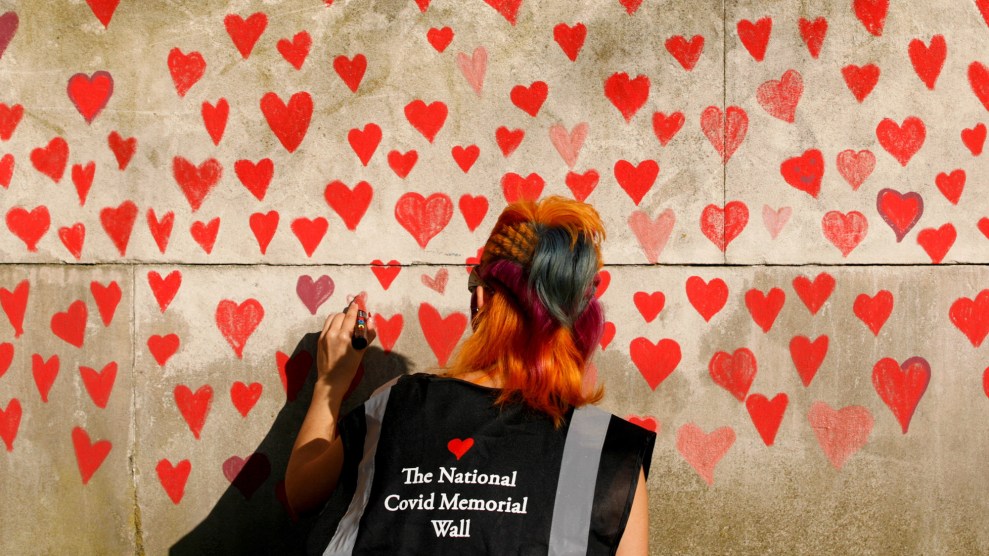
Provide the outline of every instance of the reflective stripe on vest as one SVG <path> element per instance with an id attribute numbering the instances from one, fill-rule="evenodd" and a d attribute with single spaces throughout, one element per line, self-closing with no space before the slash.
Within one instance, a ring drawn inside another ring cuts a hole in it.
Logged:
<path id="1" fill-rule="evenodd" d="M 363 456 L 359 465 L 356 490 L 347 511 L 340 521 L 332 539 L 324 552 L 324 556 L 343 555 L 350 555 L 354 548 L 360 522 L 368 502 L 374 475 L 375 456 L 382 423 L 391 388 L 389 387 L 369 399 L 365 404 L 366 433 Z"/>
<path id="2" fill-rule="evenodd" d="M 574 410 L 564 447 L 553 511 L 548 550 L 550 556 L 586 554 L 595 489 L 602 448 L 612 415 L 592 406 L 585 406 Z"/>

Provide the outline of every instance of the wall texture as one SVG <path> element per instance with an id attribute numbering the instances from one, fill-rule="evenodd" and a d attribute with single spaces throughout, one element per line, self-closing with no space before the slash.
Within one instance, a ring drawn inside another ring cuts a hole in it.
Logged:
<path id="1" fill-rule="evenodd" d="M 211 551 L 288 553 L 302 549 L 311 518 L 291 519 L 278 500 L 286 458 L 305 407 L 317 332 L 325 316 L 365 289 L 381 332 L 356 398 L 392 375 L 441 367 L 467 329 L 466 269 L 507 200 L 553 194 L 585 199 L 601 211 L 608 229 L 601 296 L 610 322 L 593 370 L 607 392 L 603 406 L 659 432 L 649 485 L 652 547 L 656 554 L 989 554 L 989 367 L 989 177 L 984 150 L 989 106 L 989 2 L 982 0 L 713 1 L 605 0 L 208 0 L 1 0 L 0 9 L 0 484 L 0 545 L 4 554 L 193 554 Z"/>

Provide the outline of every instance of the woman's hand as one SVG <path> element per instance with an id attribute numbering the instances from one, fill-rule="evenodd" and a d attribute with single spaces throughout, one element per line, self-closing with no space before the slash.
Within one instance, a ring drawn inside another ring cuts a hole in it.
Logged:
<path id="1" fill-rule="evenodd" d="M 358 310 L 364 306 L 360 296 L 349 304 L 345 312 L 328 315 L 318 341 L 317 356 L 317 380 L 335 390 L 346 391 L 353 380 L 366 349 L 359 350 L 352 348 L 352 339 L 354 328 L 358 318 Z M 376 332 L 369 312 L 366 316 L 367 326 L 366 335 L 369 344 L 375 339 Z"/>

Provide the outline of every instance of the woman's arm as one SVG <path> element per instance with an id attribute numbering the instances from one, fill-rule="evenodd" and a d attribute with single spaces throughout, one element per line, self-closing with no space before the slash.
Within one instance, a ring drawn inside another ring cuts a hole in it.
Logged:
<path id="1" fill-rule="evenodd" d="M 285 489 L 287 502 L 294 512 L 304 512 L 316 507 L 329 498 L 336 486 L 343 465 L 343 445 L 336 431 L 341 404 L 353 380 L 365 350 L 355 350 L 351 345 L 352 332 L 357 319 L 358 303 L 351 303 L 345 313 L 331 314 L 325 322 L 318 341 L 317 356 L 317 376 L 310 405 L 290 455 L 285 477 Z M 375 331 L 369 314 L 367 335 L 369 343 L 375 338 Z"/>
<path id="2" fill-rule="evenodd" d="M 646 481 L 641 467 L 628 520 L 617 551 L 615 556 L 649 556 L 648 543 L 649 539 L 648 530 L 648 501 Z"/>

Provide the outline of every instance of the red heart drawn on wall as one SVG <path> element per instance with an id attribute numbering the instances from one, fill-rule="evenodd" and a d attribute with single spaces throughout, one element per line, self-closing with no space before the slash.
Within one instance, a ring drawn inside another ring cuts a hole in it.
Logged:
<path id="1" fill-rule="evenodd" d="M 682 358 L 682 354 L 680 346 L 675 340 L 664 338 L 655 343 L 643 337 L 637 337 L 630 342 L 629 349 L 629 355 L 639 371 L 646 380 L 652 390 L 656 390 L 663 381 L 675 370 Z"/>
<path id="2" fill-rule="evenodd" d="M 84 340 L 84 335 L 87 321 L 88 311 L 85 303 L 79 299 L 70 304 L 69 308 L 63 312 L 57 312 L 52 316 L 50 324 L 51 329 L 54 334 L 66 342 L 77 347 L 82 347 Z"/>
<path id="3" fill-rule="evenodd" d="M 117 362 L 111 361 L 100 371 L 84 366 L 79 367 L 80 372 L 85 388 L 96 406 L 100 408 L 105 408 L 113 387 L 117 373 Z"/>
<path id="4" fill-rule="evenodd" d="M 277 211 L 272 210 L 266 213 L 253 213 L 249 219 L 249 225 L 258 243 L 261 254 L 265 254 L 266 250 L 276 231 L 280 217 Z"/>
<path id="5" fill-rule="evenodd" d="M 223 463 L 222 468 L 224 475 L 244 496 L 248 501 L 264 483 L 271 474 L 271 465 L 267 456 L 261 452 L 255 452 L 245 459 L 235 456 L 230 457 Z"/>
<path id="6" fill-rule="evenodd" d="M 651 416 L 646 416 L 626 415 L 624 419 L 631 423 L 650 431 L 658 433 L 660 432 L 660 424 L 657 419 Z"/>
<path id="7" fill-rule="evenodd" d="M 958 298 L 952 302 L 949 311 L 950 320 L 970 341 L 975 348 L 979 347 L 989 333 L 989 289 L 984 289 L 978 293 L 974 299 L 963 297 Z"/>
<path id="8" fill-rule="evenodd" d="M 510 92 L 510 99 L 514 105 L 531 116 L 535 118 L 548 95 L 548 87 L 546 83 L 542 81 L 536 81 L 527 86 L 521 85 L 517 85 L 512 88 Z"/>
<path id="9" fill-rule="evenodd" d="M 8 153 L 0 157 L 0 187 L 9 188 L 13 175 L 15 160 L 12 154 Z"/>
<path id="10" fill-rule="evenodd" d="M 88 193 L 91 188 L 96 169 L 95 162 L 91 161 L 84 165 L 73 164 L 71 171 L 71 178 L 80 200 L 80 206 L 84 206 Z"/>
<path id="11" fill-rule="evenodd" d="M 376 312 L 373 317 L 377 333 L 377 338 L 382 346 L 382 350 L 386 352 L 391 352 L 401 333 L 404 325 L 404 319 L 401 313 L 396 314 L 390 317 L 384 317 Z"/>
<path id="12" fill-rule="evenodd" d="M 195 438 L 199 439 L 212 402 L 213 393 L 212 386 L 204 385 L 197 389 L 195 393 L 186 385 L 180 384 L 175 387 L 173 393 L 176 405 Z"/>
<path id="13" fill-rule="evenodd" d="M 861 150 L 857 152 L 851 149 L 847 149 L 839 153 L 837 157 L 837 169 L 842 176 L 851 186 L 853 190 L 857 190 L 871 174 L 875 167 L 876 162 L 874 154 L 868 150 Z"/>
<path id="14" fill-rule="evenodd" d="M 860 21 L 867 31 L 873 35 L 878 36 L 882 35 L 884 26 L 888 11 L 889 4 L 889 0 L 853 0 L 853 8 L 855 15 Z"/>
<path id="15" fill-rule="evenodd" d="M 524 139 L 525 133 L 523 129 L 510 129 L 504 126 L 500 126 L 495 132 L 496 141 L 503 154 L 506 158 L 513 153 Z"/>
<path id="16" fill-rule="evenodd" d="M 0 345 L 0 379 L 7 372 L 13 359 L 14 351 L 14 347 L 12 343 L 8 342 L 2 342 Z"/>
<path id="17" fill-rule="evenodd" d="M 610 321 L 606 321 L 603 326 L 603 330 L 600 341 L 600 345 L 602 350 L 606 350 L 608 346 L 614 338 L 616 333 L 616 327 L 614 323 Z"/>
<path id="18" fill-rule="evenodd" d="M 70 226 L 60 227 L 58 231 L 59 238 L 72 255 L 78 260 L 81 258 L 81 253 L 85 237 L 85 226 L 80 221 Z"/>
<path id="19" fill-rule="evenodd" d="M 676 135 L 682 127 L 685 121 L 683 113 L 678 111 L 672 113 L 668 116 L 662 112 L 654 112 L 652 121 L 654 133 L 662 146 L 666 146 Z"/>
<path id="20" fill-rule="evenodd" d="M 826 272 L 821 272 L 814 278 L 813 282 L 807 277 L 802 275 L 795 277 L 792 283 L 794 289 L 798 296 L 807 307 L 811 314 L 816 314 L 833 292 L 835 288 L 836 282 L 833 276 Z"/>
<path id="21" fill-rule="evenodd" d="M 193 212 L 198 210 L 211 190 L 218 182 L 222 175 L 222 166 L 218 160 L 211 158 L 205 160 L 198 167 L 181 156 L 174 156 L 173 161 L 173 174 L 176 181 L 189 203 Z"/>
<path id="22" fill-rule="evenodd" d="M 860 450 L 868 440 L 872 430 L 874 422 L 872 415 L 867 408 L 860 406 L 847 406 L 836 411 L 824 402 L 819 401 L 813 403 L 808 414 L 808 419 L 813 429 L 819 444 L 833 467 L 840 470 L 851 456 Z"/>
<path id="23" fill-rule="evenodd" d="M 453 438 L 447 443 L 447 447 L 450 452 L 455 455 L 457 460 L 459 460 L 473 447 L 474 443 L 473 438 L 467 438 L 462 440 L 457 438 Z"/>
<path id="24" fill-rule="evenodd" d="M 304 63 L 309 53 L 311 45 L 311 37 L 307 31 L 300 31 L 294 35 L 291 40 L 285 38 L 281 39 L 277 42 L 276 47 L 286 61 L 288 61 L 296 70 L 300 70 Z"/>
<path id="25" fill-rule="evenodd" d="M 647 260 L 651 264 L 657 263 L 661 254 L 667 243 L 676 222 L 675 212 L 668 208 L 661 212 L 655 219 L 651 219 L 645 211 L 635 210 L 629 215 L 628 224 L 644 252 Z"/>
<path id="26" fill-rule="evenodd" d="M 748 207 L 741 201 L 730 201 L 723 208 L 714 204 L 707 205 L 702 212 L 700 225 L 702 233 L 720 250 L 724 252 L 729 244 L 742 232 L 748 221 Z"/>
<path id="27" fill-rule="evenodd" d="M 116 131 L 112 131 L 108 136 L 108 144 L 118 163 L 118 169 L 123 170 L 127 167 L 135 152 L 136 152 L 137 140 L 135 137 L 124 138 Z"/>
<path id="28" fill-rule="evenodd" d="M 404 109 L 405 115 L 410 124 L 426 138 L 431 144 L 444 124 L 448 114 L 448 108 L 442 101 L 435 101 L 427 105 L 424 101 L 417 99 L 407 104 Z"/>
<path id="29" fill-rule="evenodd" d="M 147 345 L 149 350 L 159 366 L 164 367 L 167 362 L 177 351 L 180 344 L 180 340 L 179 336 L 173 333 L 162 336 L 160 335 L 152 335 L 148 338 Z"/>
<path id="30" fill-rule="evenodd" d="M 770 80 L 763 83 L 757 88 L 756 97 L 760 105 L 772 116 L 792 124 L 795 120 L 795 112 L 803 91 L 803 82 L 801 74 L 795 70 L 790 69 L 785 72 L 780 80 Z"/>
<path id="31" fill-rule="evenodd" d="M 362 54 L 356 54 L 352 57 L 348 58 L 342 54 L 333 59 L 333 69 L 351 92 L 357 93 L 357 88 L 361 86 L 361 80 L 364 79 L 364 74 L 367 70 L 367 57 Z"/>
<path id="32" fill-rule="evenodd" d="M 497 10 L 513 27 L 516 23 L 516 19 L 518 10 L 523 0 L 484 0 L 487 4 Z"/>
<path id="33" fill-rule="evenodd" d="M 60 182 L 63 175 L 67 163 L 69 152 L 69 148 L 67 143 L 62 137 L 55 137 L 44 147 L 39 147 L 32 150 L 30 156 L 33 166 L 41 173 L 49 177 L 56 183 Z"/>
<path id="34" fill-rule="evenodd" d="M 614 168 L 614 174 L 618 183 L 634 202 L 637 207 L 644 196 L 653 186 L 660 170 L 658 163 L 650 159 L 641 161 L 637 166 L 623 159 L 616 162 Z"/>
<path id="35" fill-rule="evenodd" d="M 876 134 L 881 146 L 895 158 L 902 166 L 906 166 L 909 161 L 919 150 L 922 146 L 926 137 L 926 128 L 924 123 L 919 117 L 909 116 L 899 125 L 889 118 L 885 118 L 877 125 Z"/>
<path id="36" fill-rule="evenodd" d="M 19 26 L 19 18 L 16 12 L 9 11 L 0 15 L 0 57 L 1 59 L 14 36 Z"/>
<path id="37" fill-rule="evenodd" d="M 822 218 L 822 233 L 845 257 L 860 244 L 867 234 L 868 228 L 868 221 L 862 213 L 857 211 L 850 211 L 846 214 L 839 211 L 828 211 Z"/>
<path id="38" fill-rule="evenodd" d="M 633 294 L 633 301 L 636 307 L 647 323 L 652 322 L 665 306 L 665 296 L 662 291 L 648 292 L 638 291 Z"/>
<path id="39" fill-rule="evenodd" d="M 748 116 L 744 109 L 737 106 L 728 106 L 723 114 L 719 106 L 709 106 L 702 111 L 701 118 L 701 127 L 703 132 L 722 159 L 723 164 L 727 162 L 742 143 L 747 132 L 748 122 Z"/>
<path id="40" fill-rule="evenodd" d="M 872 296 L 863 293 L 857 296 L 853 304 L 853 311 L 855 315 L 867 325 L 874 335 L 877 335 L 890 315 L 893 308 L 894 299 L 891 293 L 887 290 L 881 290 Z"/>
<path id="41" fill-rule="evenodd" d="M 71 435 L 78 466 L 83 484 L 87 484 L 92 477 L 102 464 L 112 448 L 111 442 L 107 440 L 100 440 L 94 443 L 84 428 L 78 426 L 73 428 Z"/>
<path id="42" fill-rule="evenodd" d="M 288 402 L 294 401 L 302 387 L 303 387 L 313 365 L 313 358 L 310 352 L 305 350 L 299 350 L 290 357 L 281 351 L 276 352 L 276 364 L 284 391 L 285 390 Z"/>
<path id="43" fill-rule="evenodd" d="M 136 220 L 138 211 L 137 206 L 130 200 L 122 202 L 118 207 L 106 207 L 100 210 L 100 219 L 102 227 L 115 246 L 122 257 L 126 255 L 126 251 L 134 224 Z"/>
<path id="44" fill-rule="evenodd" d="M 465 314 L 458 312 L 452 312 L 445 317 L 441 316 L 438 310 L 428 303 L 421 303 L 418 310 L 418 319 L 426 340 L 437 359 L 440 366 L 445 366 L 449 357 L 462 336 L 467 326 L 468 320 Z"/>
<path id="45" fill-rule="evenodd" d="M 316 314 L 320 306 L 328 300 L 335 290 L 335 285 L 331 277 L 327 275 L 321 275 L 315 281 L 311 276 L 305 275 L 300 275 L 297 281 L 296 292 L 302 302 L 313 316 Z"/>
<path id="46" fill-rule="evenodd" d="M 747 348 L 743 347 L 735 350 L 732 354 L 722 351 L 715 352 L 709 363 L 709 373 L 715 383 L 725 389 L 741 402 L 745 400 L 757 372 L 757 361 L 752 351 Z"/>
<path id="47" fill-rule="evenodd" d="M 177 293 L 182 281 L 182 276 L 180 270 L 173 270 L 164 278 L 156 271 L 149 271 L 147 275 L 149 286 L 163 314 Z"/>
<path id="48" fill-rule="evenodd" d="M 850 64 L 842 68 L 842 75 L 848 88 L 859 103 L 862 103 L 867 96 L 871 93 L 877 83 L 880 76 L 880 68 L 874 64 L 868 64 L 861 66 Z"/>
<path id="49" fill-rule="evenodd" d="M 36 252 L 38 243 L 49 229 L 51 223 L 49 212 L 46 206 L 42 205 L 34 208 L 29 211 L 21 207 L 13 207 L 6 213 L 6 224 L 12 233 L 24 242 L 29 252 Z"/>
<path id="50" fill-rule="evenodd" d="M 479 147 L 476 145 L 469 145 L 467 146 L 454 146 L 451 150 L 451 154 L 457 164 L 465 174 L 467 173 L 476 161 L 480 153 Z"/>
<path id="51" fill-rule="evenodd" d="M 987 126 L 981 122 L 970 128 L 966 128 L 961 131 L 961 138 L 964 144 L 969 150 L 973 156 L 979 156 L 983 150 L 987 134 Z"/>
<path id="52" fill-rule="evenodd" d="M 676 35 L 669 38 L 665 41 L 664 45 L 666 49 L 680 64 L 685 70 L 690 71 L 694 68 L 698 60 L 702 53 L 704 45 L 704 37 L 701 35 L 695 35 L 688 41 L 683 35 Z"/>
<path id="53" fill-rule="evenodd" d="M 260 102 L 261 110 L 272 131 L 286 150 L 291 153 L 296 150 L 304 138 L 309 127 L 313 111 L 313 103 L 311 95 L 305 90 L 292 95 L 287 104 L 274 92 L 265 93 Z"/>
<path id="54" fill-rule="evenodd" d="M 780 165 L 780 172 L 786 182 L 796 189 L 806 192 L 816 199 L 819 194 L 824 171 L 824 162 L 822 152 L 818 149 L 809 149 L 800 156 L 787 159 Z"/>
<path id="55" fill-rule="evenodd" d="M 783 290 L 777 287 L 774 287 L 766 294 L 759 290 L 754 288 L 747 291 L 744 297 L 746 305 L 754 322 L 766 333 L 770 330 L 785 302 L 785 294 Z"/>
<path id="56" fill-rule="evenodd" d="M 443 27 L 441 28 L 430 28 L 426 34 L 427 40 L 433 47 L 438 52 L 442 53 L 447 48 L 454 38 L 454 31 L 449 27 Z"/>
<path id="57" fill-rule="evenodd" d="M 216 217 L 207 222 L 199 221 L 194 221 L 190 227 L 190 235 L 194 240 L 203 250 L 206 254 L 210 254 L 217 236 L 220 224 L 220 217 Z"/>
<path id="58" fill-rule="evenodd" d="M 397 150 L 393 150 L 388 153 L 387 158 L 389 166 L 395 173 L 398 177 L 402 179 L 406 178 L 413 168 L 418 160 L 418 153 L 414 149 L 403 153 Z"/>
<path id="59" fill-rule="evenodd" d="M 348 141 L 354 151 L 365 167 L 367 165 L 380 143 L 382 138 L 382 132 L 380 127 L 376 124 L 368 122 L 362 130 L 357 128 L 351 129 L 348 133 Z"/>
<path id="60" fill-rule="evenodd" d="M 579 54 L 584 44 L 586 37 L 586 26 L 582 23 L 578 22 L 571 26 L 561 22 L 554 27 L 553 33 L 554 39 L 564 53 L 571 61 L 575 61 Z"/>
<path id="61" fill-rule="evenodd" d="M 966 178 L 966 172 L 962 169 L 956 169 L 949 174 L 942 172 L 937 175 L 935 179 L 935 184 L 949 202 L 956 206 L 964 189 Z"/>
<path id="62" fill-rule="evenodd" d="M 633 15 L 637 11 L 641 4 L 643 0 L 618 0 L 621 5 L 625 8 L 628 15 Z"/>
<path id="63" fill-rule="evenodd" d="M 274 167 L 272 160 L 269 158 L 264 158 L 255 163 L 249 160 L 244 159 L 236 161 L 234 166 L 236 175 L 246 189 L 252 193 L 259 201 L 263 201 L 269 186 L 273 177 Z"/>
<path id="64" fill-rule="evenodd" d="M 887 357 L 880 360 L 874 365 L 872 377 L 873 384 L 880 397 L 891 410 L 901 426 L 903 434 L 907 433 L 912 418 L 921 398 L 926 390 L 931 377 L 931 371 L 929 363 L 923 357 L 915 356 L 907 359 L 900 365 L 894 359 Z"/>
<path id="65" fill-rule="evenodd" d="M 328 221 L 322 217 L 317 217 L 313 219 L 300 217 L 293 220 L 289 226 L 298 239 L 308 257 L 311 257 L 325 235 L 328 228 Z"/>
<path id="66" fill-rule="evenodd" d="M 90 285 L 90 289 L 95 301 L 102 320 L 105 326 L 109 326 L 113 318 L 116 309 L 122 297 L 122 292 L 119 284 L 115 281 L 111 281 L 108 285 L 104 286 L 100 283 L 96 281 L 92 281 Z"/>
<path id="67" fill-rule="evenodd" d="M 21 404 L 19 400 L 15 398 L 9 401 L 6 409 L 0 407 L 0 437 L 4 442 L 7 452 L 13 451 L 13 444 L 16 438 L 23 412 Z"/>
<path id="68" fill-rule="evenodd" d="M 743 19 L 738 22 L 736 27 L 739 38 L 741 42 L 753 59 L 759 62 L 763 61 L 766 51 L 772 28 L 772 19 L 768 16 L 759 19 L 753 23 L 752 21 Z"/>
<path id="69" fill-rule="evenodd" d="M 415 192 L 409 192 L 402 195 L 396 203 L 395 208 L 395 217 L 402 227 L 412 235 L 421 248 L 425 249 L 431 239 L 443 230 L 452 218 L 453 210 L 452 202 L 446 194 L 435 193 L 426 198 Z"/>
<path id="70" fill-rule="evenodd" d="M 231 387 L 230 394 L 232 402 L 235 407 L 242 416 L 246 418 L 248 414 L 254 406 L 260 397 L 263 391 L 263 387 L 261 383 L 253 382 L 249 385 L 237 380 Z"/>
<path id="71" fill-rule="evenodd" d="M 23 334 L 23 323 L 30 290 L 30 283 L 28 279 L 24 279 L 11 291 L 0 286 L 0 305 L 4 310 L 10 323 L 14 330 L 14 337 L 17 338 Z"/>
<path id="72" fill-rule="evenodd" d="M 650 80 L 646 75 L 638 75 L 632 80 L 626 72 L 619 72 L 612 74 L 604 83 L 604 94 L 619 111 L 628 123 L 645 103 L 649 96 Z"/>
<path id="73" fill-rule="evenodd" d="M 736 435 L 733 429 L 727 426 L 718 428 L 708 434 L 695 424 L 691 422 L 681 426 L 677 433 L 676 446 L 679 453 L 695 470 L 709 486 L 713 484 L 715 467 L 734 443 Z"/>
<path id="74" fill-rule="evenodd" d="M 238 304 L 234 300 L 227 299 L 221 300 L 217 306 L 215 318 L 218 329 L 231 346 L 238 358 L 242 359 L 244 347 L 249 338 L 260 324 L 264 316 L 264 308 L 256 299 L 250 298 Z"/>
<path id="75" fill-rule="evenodd" d="M 583 202 L 595 189 L 599 181 L 599 174 L 595 169 L 590 169 L 582 174 L 573 172 L 568 172 L 565 179 L 566 186 L 570 189 L 576 200 Z"/>
<path id="76" fill-rule="evenodd" d="M 90 76 L 80 73 L 74 74 L 69 80 L 67 86 L 67 95 L 89 125 L 107 104 L 113 92 L 113 79 L 111 74 L 105 71 L 97 71 Z"/>
<path id="77" fill-rule="evenodd" d="M 184 97 L 191 87 L 197 83 L 205 73 L 206 67 L 206 63 L 204 57 L 198 52 L 192 51 L 185 55 L 178 47 L 171 49 L 168 56 L 167 63 L 176 91 L 180 97 Z"/>
<path id="78" fill-rule="evenodd" d="M 383 289 L 387 290 L 398 275 L 401 270 L 401 264 L 396 260 L 391 260 L 387 265 L 377 258 L 371 263 L 371 269 L 381 285 Z"/>
<path id="79" fill-rule="evenodd" d="M 542 177 L 536 173 L 531 173 L 524 178 L 515 172 L 510 172 L 503 175 L 501 182 L 503 193 L 507 203 L 513 203 L 522 199 L 535 201 L 541 196 L 545 183 Z"/>
<path id="80" fill-rule="evenodd" d="M 691 276 L 686 280 L 685 288 L 688 300 L 694 308 L 707 322 L 723 308 L 727 301 L 729 291 L 725 281 L 719 278 L 713 278 L 708 283 L 698 276 Z"/>
<path id="81" fill-rule="evenodd" d="M 974 93 L 984 106 L 989 110 L 989 70 L 981 62 L 975 61 L 968 66 L 968 77 L 970 85 Z"/>
<path id="82" fill-rule="evenodd" d="M 767 446 L 772 446 L 788 404 L 788 396 L 783 392 L 776 394 L 771 401 L 764 394 L 754 393 L 748 396 L 745 401 L 746 408 L 756 429 Z"/>
<path id="83" fill-rule="evenodd" d="M 258 12 L 251 15 L 245 20 L 239 15 L 235 14 L 228 14 L 224 19 L 224 25 L 229 35 L 237 49 L 245 60 L 248 59 L 257 41 L 266 28 L 268 21 L 266 14 L 262 12 Z"/>
<path id="84" fill-rule="evenodd" d="M 229 112 L 229 105 L 226 99 L 221 97 L 215 106 L 207 101 L 202 102 L 201 115 L 206 129 L 214 145 L 218 145 L 222 138 L 227 123 Z"/>
<path id="85" fill-rule="evenodd" d="M 799 31 L 802 39 L 805 43 L 812 58 L 817 59 L 820 53 L 826 34 L 828 27 L 828 23 L 825 17 L 818 17 L 812 21 L 805 18 L 801 17 L 798 22 Z"/>
<path id="86" fill-rule="evenodd" d="M 179 504 L 184 496 L 184 492 L 188 477 L 191 471 L 191 464 L 188 459 L 182 460 L 174 465 L 168 459 L 161 459 L 156 466 L 156 472 L 159 478 L 160 483 L 167 494 L 174 504 Z"/>
<path id="87" fill-rule="evenodd" d="M 449 271 L 443 267 L 442 269 L 438 270 L 435 277 L 430 276 L 427 274 L 422 274 L 421 279 L 422 283 L 427 287 L 436 291 L 442 295 L 444 293 L 449 277 Z"/>
<path id="88" fill-rule="evenodd" d="M 933 265 L 941 263 L 954 243 L 957 237 L 957 232 L 953 224 L 947 223 L 937 228 L 926 228 L 919 231 L 917 237 L 917 241 L 922 247 L 931 259 Z"/>
<path id="89" fill-rule="evenodd" d="M 35 383 L 40 395 L 42 402 L 47 403 L 50 390 L 59 372 L 60 362 L 58 355 L 52 355 L 46 362 L 38 353 L 32 354 L 32 375 Z"/>
<path id="90" fill-rule="evenodd" d="M 352 189 L 338 179 L 327 185 L 324 191 L 324 197 L 327 203 L 341 218 L 349 230 L 355 230 L 368 209 L 373 196 L 373 188 L 365 181 L 360 181 Z"/>
<path id="91" fill-rule="evenodd" d="M 947 53 L 946 43 L 943 35 L 938 34 L 931 37 L 929 46 L 924 44 L 920 39 L 913 39 L 909 44 L 908 53 L 912 64 L 918 76 L 930 90 L 933 90 L 944 63 Z"/>
<path id="92" fill-rule="evenodd" d="M 812 342 L 807 336 L 797 335 L 792 338 L 789 344 L 791 358 L 804 386 L 808 387 L 816 375 L 827 353 L 829 339 L 828 335 L 820 335 Z"/>
<path id="93" fill-rule="evenodd" d="M 119 4 L 120 0 L 85 0 L 98 20 L 107 28 Z"/>
<path id="94" fill-rule="evenodd" d="M 902 240 L 919 220 L 924 211 L 924 204 L 922 196 L 915 192 L 901 193 L 889 188 L 883 188 L 877 195 L 877 210 L 883 219 L 895 233 L 898 243 Z"/>
<path id="95" fill-rule="evenodd" d="M 475 231 L 482 221 L 487 213 L 489 206 L 487 198 L 481 195 L 475 196 L 467 194 L 461 196 L 458 202 L 458 206 L 468 228 L 471 232 Z"/>

